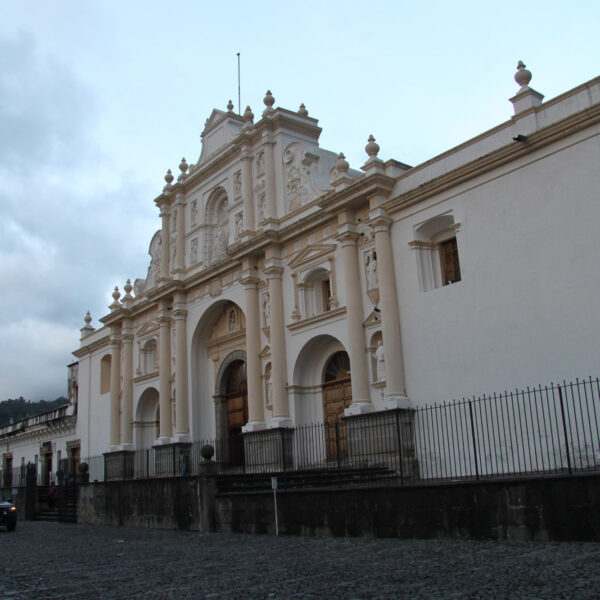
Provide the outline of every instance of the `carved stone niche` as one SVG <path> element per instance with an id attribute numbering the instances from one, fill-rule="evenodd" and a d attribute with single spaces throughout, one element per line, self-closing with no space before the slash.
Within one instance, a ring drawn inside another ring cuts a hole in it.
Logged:
<path id="1" fill-rule="evenodd" d="M 298 252 L 293 259 L 289 262 L 289 266 L 292 270 L 292 277 L 294 284 L 294 298 L 295 304 L 291 319 L 296 320 L 305 319 L 338 308 L 335 260 L 335 244 L 314 244 Z"/>
<path id="2" fill-rule="evenodd" d="M 363 255 L 364 259 L 363 258 L 365 273 L 365 277 L 367 294 L 373 306 L 377 306 L 379 302 L 379 293 L 377 269 L 377 254 L 375 248 L 371 247 L 365 251 Z"/>
<path id="3" fill-rule="evenodd" d="M 293 142 L 287 146 L 283 154 L 286 207 L 289 212 L 296 210 L 313 200 L 319 193 L 310 175 L 310 166 L 317 161 L 319 157 L 310 153 L 306 152 L 304 146 L 299 142 Z"/>

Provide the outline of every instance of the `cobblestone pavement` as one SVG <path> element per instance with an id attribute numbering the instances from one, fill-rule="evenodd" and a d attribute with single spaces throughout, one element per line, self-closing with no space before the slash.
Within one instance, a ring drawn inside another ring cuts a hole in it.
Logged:
<path id="1" fill-rule="evenodd" d="M 345 538 L 309 538 L 211 534 L 36 522 L 19 522 L 15 534 L 0 530 L 1 553 L 0 599 L 171 599 L 332 599 L 544 599 L 596 599 L 600 597 L 600 543 L 497 542 Z"/>

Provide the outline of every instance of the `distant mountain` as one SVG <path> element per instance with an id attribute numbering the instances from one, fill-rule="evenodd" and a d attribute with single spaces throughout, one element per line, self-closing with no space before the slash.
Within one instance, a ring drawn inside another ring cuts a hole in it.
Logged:
<path id="1" fill-rule="evenodd" d="M 10 399 L 0 402 L 0 428 L 10 424 L 27 418 L 33 416 L 55 409 L 68 403 L 67 398 L 61 397 L 53 401 L 48 401 L 42 400 L 38 402 L 31 402 L 21 397 L 17 399 Z"/>

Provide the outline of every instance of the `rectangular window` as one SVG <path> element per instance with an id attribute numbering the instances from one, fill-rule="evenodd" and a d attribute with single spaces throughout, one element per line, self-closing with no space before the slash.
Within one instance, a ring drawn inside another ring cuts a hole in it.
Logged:
<path id="1" fill-rule="evenodd" d="M 460 268 L 458 256 L 458 252 L 456 238 L 454 237 L 440 243 L 440 261 L 442 273 L 442 285 L 446 285 L 457 282 L 461 280 Z"/>

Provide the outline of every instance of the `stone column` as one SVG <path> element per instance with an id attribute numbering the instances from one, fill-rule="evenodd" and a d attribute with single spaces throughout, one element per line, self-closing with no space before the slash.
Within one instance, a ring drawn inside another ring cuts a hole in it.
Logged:
<path id="1" fill-rule="evenodd" d="M 120 325 L 113 325 L 111 329 L 110 343 L 111 353 L 110 399 L 110 446 L 115 450 L 120 442 L 120 406 L 121 352 Z"/>
<path id="2" fill-rule="evenodd" d="M 265 212 L 265 217 L 277 217 L 277 201 L 276 194 L 275 171 L 273 142 L 269 136 L 264 146 L 265 158 L 265 191 L 266 195 Z"/>
<path id="3" fill-rule="evenodd" d="M 377 206 L 378 200 L 372 200 L 370 215 L 371 222 L 375 235 L 377 259 L 377 279 L 380 299 L 379 303 L 385 360 L 386 386 L 385 401 L 388 408 L 408 408 L 409 404 L 405 389 L 403 361 L 398 300 L 396 288 L 390 232 L 391 219 L 382 208 Z"/>
<path id="4" fill-rule="evenodd" d="M 183 194 L 179 193 L 176 197 L 176 255 L 174 269 L 175 273 L 184 271 L 185 265 L 185 200 Z"/>
<path id="5" fill-rule="evenodd" d="M 189 409 L 188 386 L 187 359 L 187 319 L 186 300 L 184 292 L 176 292 L 174 300 L 174 305 L 173 316 L 175 323 L 176 351 L 175 380 L 176 405 L 175 442 L 190 442 L 189 429 Z"/>
<path id="6" fill-rule="evenodd" d="M 170 247 L 170 214 L 167 206 L 164 203 L 161 207 L 160 215 L 162 220 L 161 239 L 161 251 L 160 274 L 159 279 L 166 280 L 170 278 L 169 270 L 170 250 L 169 245 Z"/>
<path id="7" fill-rule="evenodd" d="M 278 254 L 274 256 L 272 248 L 268 253 L 269 255 L 265 261 L 265 271 L 268 278 L 270 302 L 270 336 L 271 358 L 271 372 L 273 420 L 279 427 L 287 427 L 292 425 L 289 415 L 288 395 L 286 386 L 287 382 L 287 373 L 283 300 L 282 277 L 283 269 L 280 265 L 280 260 Z"/>
<path id="8" fill-rule="evenodd" d="M 122 339 L 123 343 L 123 384 L 121 410 L 121 445 L 124 450 L 133 449 L 133 385 L 132 381 L 133 375 L 133 322 L 129 319 L 124 322 Z"/>
<path id="9" fill-rule="evenodd" d="M 160 435 L 157 441 L 158 444 L 170 443 L 172 432 L 171 403 L 171 358 L 170 325 L 171 319 L 167 307 L 167 302 L 162 301 L 159 319 L 159 401 L 160 419 L 159 423 Z"/>
<path id="10" fill-rule="evenodd" d="M 251 263 L 243 279 L 245 290 L 246 328 L 246 353 L 248 404 L 249 418 L 248 422 L 244 428 L 244 432 L 260 430 L 265 428 L 263 409 L 263 402 L 260 353 L 260 321 L 257 279 L 249 271 L 253 268 Z"/>
<path id="11" fill-rule="evenodd" d="M 363 323 L 363 312 L 362 293 L 359 274 L 359 266 L 356 243 L 359 235 L 351 224 L 345 224 L 340 227 L 338 239 L 342 245 L 342 254 L 344 265 L 344 272 L 346 303 L 346 317 L 348 337 L 348 352 L 350 363 L 352 394 L 352 405 L 345 411 L 347 415 L 359 414 L 372 411 L 373 407 L 370 398 L 368 386 L 367 361 L 365 350 L 365 345 Z"/>
<path id="12" fill-rule="evenodd" d="M 252 162 L 253 158 L 249 148 L 244 147 L 241 154 L 242 166 L 242 193 L 244 205 L 243 228 L 244 231 L 253 231 L 255 227 L 254 200 L 253 191 Z"/>

